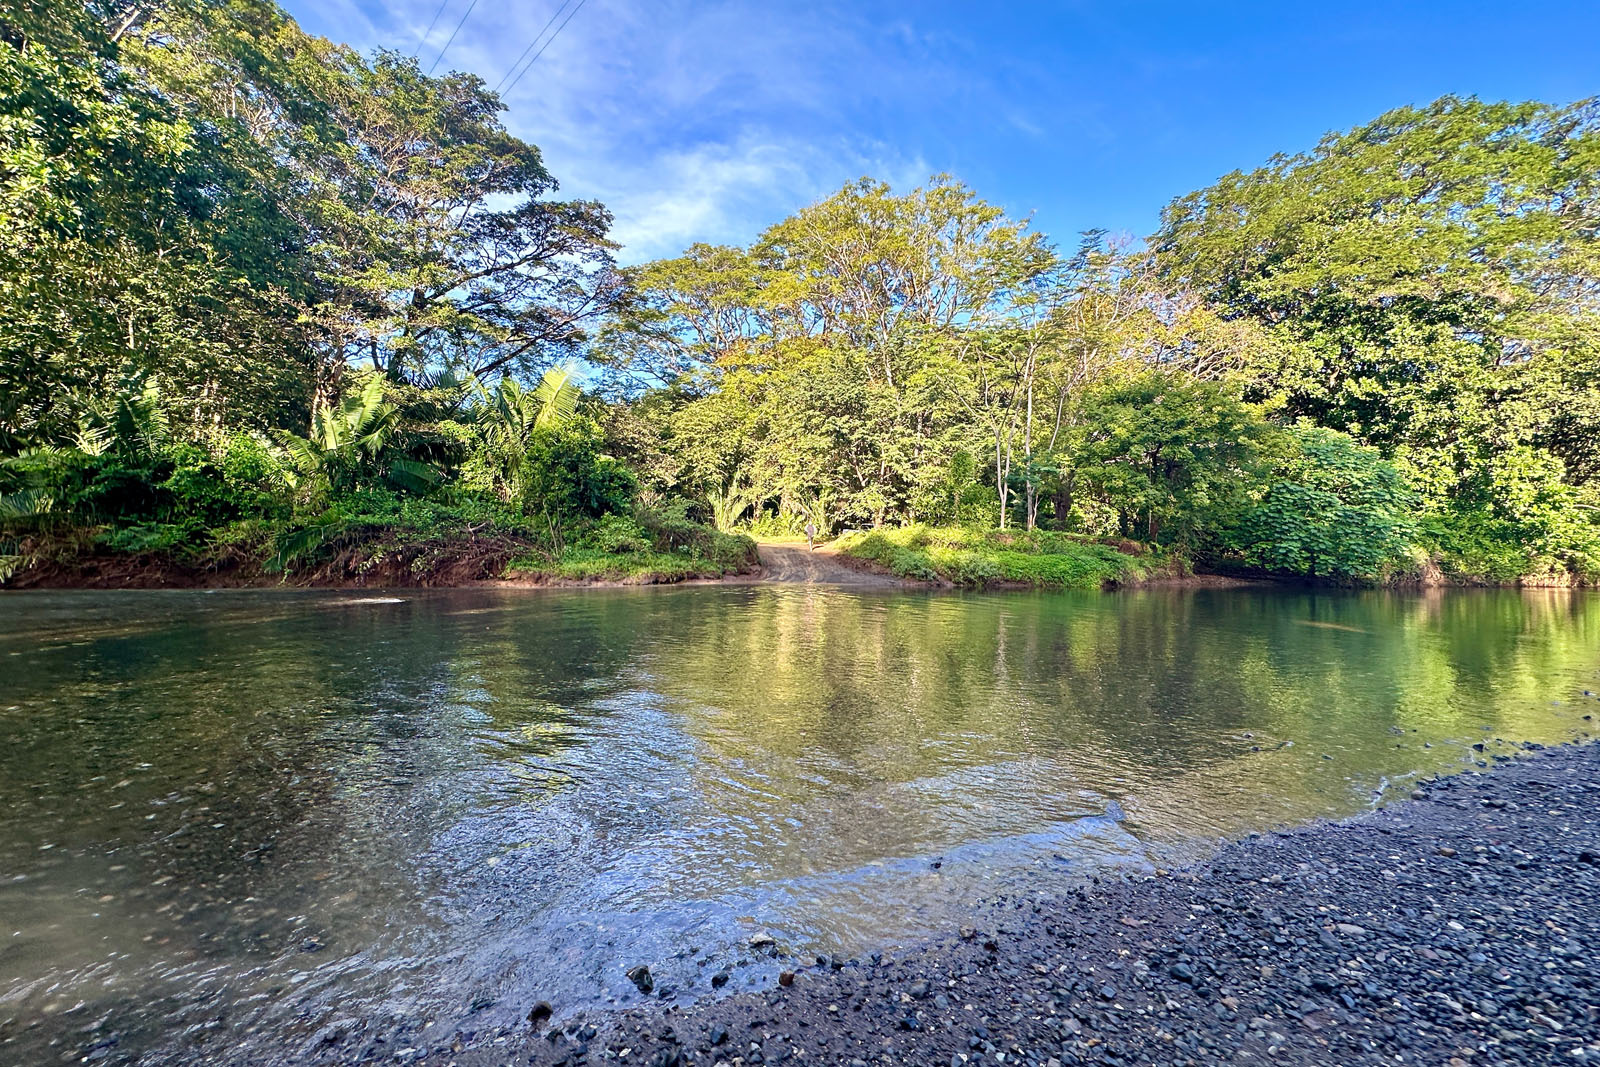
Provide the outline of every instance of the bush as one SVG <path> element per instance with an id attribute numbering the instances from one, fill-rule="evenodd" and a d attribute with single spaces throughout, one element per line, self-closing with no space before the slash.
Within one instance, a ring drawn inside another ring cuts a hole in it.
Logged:
<path id="1" fill-rule="evenodd" d="M 536 531 L 519 512 L 497 500 L 477 495 L 464 495 L 454 498 L 414 496 L 389 488 L 371 487 L 334 497 L 320 513 L 278 526 L 271 539 L 271 553 L 266 563 L 268 570 L 292 572 L 313 565 L 341 549 L 369 545 L 374 556 L 420 543 L 495 536 L 532 542 Z"/>
<path id="2" fill-rule="evenodd" d="M 914 526 L 847 536 L 838 543 L 844 555 L 873 563 L 900 577 L 924 581 L 942 581 L 965 587 L 978 588 L 1011 583 L 1047 588 L 1096 588 L 1143 573 L 1144 563 L 1109 547 L 1051 531 L 1006 531 Z"/>
<path id="3" fill-rule="evenodd" d="M 532 439 L 524 462 L 526 507 L 530 513 L 544 515 L 546 520 L 564 528 L 582 519 L 629 512 L 638 487 L 634 476 L 624 465 L 601 452 L 602 442 L 592 425 L 577 423 L 563 429 L 541 432 Z"/>
<path id="4" fill-rule="evenodd" d="M 1408 562 L 1417 530 L 1412 517 L 1419 503 L 1396 469 L 1371 448 L 1362 446 L 1341 432 L 1303 424 L 1289 431 L 1290 452 L 1277 463 L 1265 492 L 1223 533 L 1222 543 L 1247 565 L 1291 574 L 1344 579 L 1380 579 Z"/>
<path id="5" fill-rule="evenodd" d="M 582 540 L 585 546 L 607 553 L 632 553 L 648 551 L 653 547 L 649 536 L 642 526 L 632 517 L 620 515 L 605 515 L 587 533 Z"/>

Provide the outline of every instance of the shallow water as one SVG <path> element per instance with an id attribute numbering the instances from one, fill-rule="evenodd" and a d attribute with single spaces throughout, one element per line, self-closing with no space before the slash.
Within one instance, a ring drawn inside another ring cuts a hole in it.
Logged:
<path id="1" fill-rule="evenodd" d="M 681 996 L 707 992 L 711 975 L 732 966 L 731 989 L 768 982 L 777 962 L 751 959 L 748 938 L 767 930 L 791 953 L 859 954 L 950 930 L 979 898 L 1021 886 L 1044 892 L 1111 867 L 1147 868 L 1201 855 L 1220 837 L 1361 809 L 1408 791 L 1411 778 L 1466 766 L 1517 741 L 1559 742 L 1592 727 L 1600 684 L 1600 597 L 1566 592 L 1341 593 L 1274 589 L 995 596 L 758 587 L 598 591 L 29 593 L 0 595 L 0 1062 L 168 1062 L 177 1054 L 297 1059 L 348 1018 L 434 1020 L 433 1034 L 514 1023 L 540 998 L 564 1010 L 638 998 L 622 972 L 642 961 Z"/>

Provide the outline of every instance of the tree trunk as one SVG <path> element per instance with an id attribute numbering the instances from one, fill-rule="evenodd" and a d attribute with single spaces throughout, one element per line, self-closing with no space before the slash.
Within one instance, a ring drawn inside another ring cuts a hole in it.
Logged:
<path id="1" fill-rule="evenodd" d="M 995 438 L 995 465 L 999 506 L 998 528 L 1004 530 L 1006 526 L 1009 499 L 1008 474 L 1008 466 L 1003 459 L 1001 432 L 997 428 Z"/>
<path id="2" fill-rule="evenodd" d="M 1065 530 L 1069 523 L 1074 500 L 1074 485 L 1077 471 L 1070 471 L 1061 481 L 1058 487 L 1054 502 L 1055 510 L 1055 527 L 1059 530 Z"/>

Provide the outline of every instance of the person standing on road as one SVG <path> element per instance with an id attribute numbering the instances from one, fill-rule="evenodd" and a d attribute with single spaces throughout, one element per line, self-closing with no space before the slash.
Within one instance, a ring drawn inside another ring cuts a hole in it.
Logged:
<path id="1" fill-rule="evenodd" d="M 808 550 L 815 551 L 815 539 L 817 528 L 814 522 L 808 519 L 805 525 L 804 530 L 808 543 Z"/>

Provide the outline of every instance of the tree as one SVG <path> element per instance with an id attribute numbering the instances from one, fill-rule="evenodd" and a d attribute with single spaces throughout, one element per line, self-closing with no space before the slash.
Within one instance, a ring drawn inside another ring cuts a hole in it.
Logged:
<path id="1" fill-rule="evenodd" d="M 1214 383 L 1196 380 L 1175 371 L 1150 370 L 1100 384 L 1084 396 L 1065 458 L 1084 488 L 1116 512 L 1123 535 L 1196 547 L 1202 537 L 1210 535 L 1260 475 L 1264 450 L 1272 429 L 1257 412 Z"/>
<path id="2" fill-rule="evenodd" d="M 149 53 L 138 34 L 117 36 L 134 25 L 119 9 L 53 0 L 32 0 L 0 15 L 0 331 L 0 447 L 60 441 L 69 436 L 79 414 L 72 406 L 129 364 L 160 376 L 168 404 L 193 425 L 213 425 L 262 412 L 271 393 L 282 403 L 284 351 L 296 345 L 292 307 L 297 265 L 293 230 L 273 189 L 266 187 L 259 151 L 238 134 L 237 124 L 169 91 L 126 52 Z"/>
<path id="3" fill-rule="evenodd" d="M 336 405 L 327 405 L 317 411 L 309 438 L 281 430 L 284 475 L 289 484 L 308 501 L 317 501 L 326 493 L 352 490 L 362 483 L 380 478 L 402 488 L 420 492 L 439 482 L 438 475 L 430 467 L 387 449 L 398 425 L 398 408 L 384 400 L 384 378 L 370 375 L 359 393 L 352 394 Z"/>
<path id="4" fill-rule="evenodd" d="M 1418 529 L 1414 517 L 1418 501 L 1394 466 L 1382 460 L 1376 449 L 1359 445 L 1347 435 L 1304 422 L 1290 429 L 1286 439 L 1287 451 L 1277 460 L 1261 498 L 1246 506 L 1236 524 L 1224 534 L 1224 542 L 1248 564 L 1269 570 L 1340 579 L 1374 579 L 1406 561 Z"/>
<path id="5" fill-rule="evenodd" d="M 939 176 L 924 187 L 899 196 L 882 183 L 861 180 L 768 229 L 749 250 L 695 246 L 683 257 L 631 271 L 635 299 L 607 330 L 601 356 L 628 384 L 671 384 L 687 394 L 671 435 L 684 445 L 685 480 L 720 495 L 747 483 L 759 497 L 796 503 L 826 493 L 838 515 L 876 524 L 913 515 L 916 504 L 938 483 L 951 455 L 976 443 L 960 412 L 971 387 L 951 353 L 954 339 L 1003 322 L 1025 295 L 1037 291 L 1056 260 L 1042 237 L 950 178 Z"/>
<path id="6" fill-rule="evenodd" d="M 535 389 L 527 389 L 511 378 L 502 378 L 493 392 L 473 378 L 467 387 L 477 403 L 469 417 L 478 434 L 471 462 L 485 473 L 479 482 L 507 501 L 521 501 L 528 496 L 528 457 L 538 435 L 567 427 L 575 420 L 581 392 L 572 365 L 548 369 Z"/>
<path id="7" fill-rule="evenodd" d="M 1169 205 L 1154 243 L 1166 283 L 1200 292 L 1225 320 L 1258 322 L 1272 338 L 1244 366 L 1252 397 L 1379 447 L 1422 492 L 1425 506 L 1441 514 L 1516 494 L 1485 487 L 1485 479 L 1517 476 L 1497 458 L 1529 450 L 1557 461 L 1567 485 L 1582 492 L 1600 468 L 1600 169 L 1600 105 L 1592 100 L 1561 106 L 1445 97 L 1424 108 L 1400 108 L 1351 131 L 1329 135 L 1311 152 L 1277 159 L 1256 171 L 1235 174 Z M 1575 526 L 1570 549 L 1588 537 Z"/>
<path id="8" fill-rule="evenodd" d="M 314 310 L 327 335 L 326 365 L 333 374 L 349 360 L 361 360 L 391 379 L 417 381 L 446 367 L 486 378 L 533 375 L 579 354 L 585 323 L 604 313 L 618 289 L 607 232 L 611 216 L 597 202 L 547 200 L 556 185 L 536 148 L 508 134 L 498 117 L 502 102 L 472 74 L 426 77 L 413 59 L 381 51 L 369 65 L 345 53 L 333 105 L 345 139 L 337 151 L 338 168 L 323 180 L 310 207 L 321 238 L 312 248 L 326 295 Z"/>

